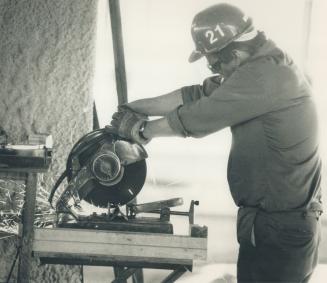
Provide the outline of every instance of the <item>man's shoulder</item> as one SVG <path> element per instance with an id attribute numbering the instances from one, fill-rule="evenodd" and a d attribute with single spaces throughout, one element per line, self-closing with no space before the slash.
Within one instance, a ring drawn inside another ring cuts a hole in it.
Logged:
<path id="1" fill-rule="evenodd" d="M 260 81 L 261 84 L 269 84 L 278 82 L 280 86 L 285 82 L 289 83 L 293 81 L 297 81 L 299 78 L 299 71 L 296 65 L 293 61 L 287 54 L 283 53 L 274 53 L 272 54 L 268 54 L 265 56 L 259 57 L 254 60 L 248 62 L 242 66 L 239 70 L 239 75 L 256 81 Z"/>
<path id="2" fill-rule="evenodd" d="M 283 72 L 291 74 L 296 72 L 297 67 L 293 60 L 289 55 L 278 48 L 276 48 L 261 56 L 255 57 L 251 60 L 250 60 L 244 65 L 245 69 L 255 71 L 264 75 L 271 72 L 277 72 L 275 73 Z"/>

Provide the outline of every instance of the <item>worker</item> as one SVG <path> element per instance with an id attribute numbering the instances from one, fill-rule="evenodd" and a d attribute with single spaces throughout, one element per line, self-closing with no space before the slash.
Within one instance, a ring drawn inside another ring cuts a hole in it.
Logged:
<path id="1" fill-rule="evenodd" d="M 196 47 L 188 61 L 193 62 L 204 56 L 213 75 L 204 80 L 203 84 L 186 86 L 161 96 L 137 100 L 121 106 L 113 116 L 111 125 L 116 128 L 120 136 L 141 144 L 146 144 L 154 138 L 172 136 L 200 138 L 230 126 L 232 134 L 232 142 L 228 166 L 228 180 L 231 193 L 235 203 L 239 208 L 237 218 L 237 236 L 239 247 L 237 266 L 237 277 L 239 282 L 308 282 L 318 261 L 318 247 L 320 239 L 319 217 L 322 211 L 321 196 L 321 161 L 318 153 L 317 122 L 316 111 L 308 82 L 288 55 L 279 48 L 260 31 L 255 28 L 252 19 L 237 7 L 229 4 L 222 3 L 210 7 L 198 13 L 192 22 L 191 33 Z M 148 116 L 161 116 L 150 120 Z"/>

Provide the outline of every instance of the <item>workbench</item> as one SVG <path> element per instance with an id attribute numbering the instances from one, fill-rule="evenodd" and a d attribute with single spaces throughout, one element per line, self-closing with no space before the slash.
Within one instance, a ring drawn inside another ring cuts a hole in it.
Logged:
<path id="1" fill-rule="evenodd" d="M 133 275 L 136 270 L 140 268 L 165 269 L 173 270 L 173 272 L 161 282 L 174 282 L 187 271 L 192 271 L 193 263 L 194 260 L 205 260 L 207 253 L 207 238 L 199 238 L 188 236 L 174 235 L 155 233 L 144 233 L 122 232 L 80 229 L 54 228 L 38 228 L 34 229 L 33 255 L 39 257 L 42 263 L 91 265 L 120 267 L 124 270 L 113 282 L 125 282 L 126 279 Z"/>
<path id="2" fill-rule="evenodd" d="M 189 212 L 171 211 L 166 206 L 159 210 L 160 218 L 154 220 L 150 218 L 137 218 L 116 223 L 112 221 L 105 222 L 99 227 L 98 222 L 88 222 L 86 227 L 83 221 L 72 226 L 68 223 L 65 228 L 54 223 L 55 228 L 39 228 L 34 226 L 38 173 L 47 172 L 51 159 L 51 150 L 44 149 L 44 164 L 35 163 L 35 155 L 26 164 L 25 155 L 19 161 L 24 161 L 25 167 L 10 167 L 0 169 L 0 178 L 17 180 L 26 184 L 25 200 L 22 215 L 22 223 L 20 231 L 18 282 L 30 282 L 30 275 L 32 256 L 40 259 L 41 264 L 89 265 L 98 266 L 110 266 L 114 268 L 115 278 L 112 283 L 123 283 L 132 276 L 134 283 L 144 283 L 143 275 L 139 271 L 144 268 L 173 270 L 162 282 L 166 283 L 174 282 L 187 271 L 192 271 L 194 260 L 205 260 L 207 255 L 207 227 L 194 224 L 194 206 L 197 201 L 192 201 Z M 189 235 L 174 235 L 172 225 L 169 221 L 169 214 L 189 216 Z M 141 212 L 143 205 L 131 206 L 133 213 Z M 2 159 L 3 164 L 11 164 L 12 159 L 5 155 Z M 154 203 L 144 205 L 152 209 Z M 102 219 L 100 215 L 94 219 Z M 35 168 L 31 167 L 36 164 Z"/>

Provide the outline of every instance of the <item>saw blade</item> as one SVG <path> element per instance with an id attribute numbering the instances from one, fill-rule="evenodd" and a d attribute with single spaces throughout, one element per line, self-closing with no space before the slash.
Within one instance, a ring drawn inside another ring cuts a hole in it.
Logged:
<path id="1" fill-rule="evenodd" d="M 97 182 L 93 181 L 93 188 L 84 199 L 88 202 L 94 205 L 101 207 L 107 207 L 111 204 L 123 205 L 133 200 L 136 196 L 141 190 L 145 182 L 146 174 L 146 164 L 145 160 L 142 160 L 126 166 L 125 167 L 124 174 L 120 182 L 114 185 L 110 186 L 105 186 Z"/>

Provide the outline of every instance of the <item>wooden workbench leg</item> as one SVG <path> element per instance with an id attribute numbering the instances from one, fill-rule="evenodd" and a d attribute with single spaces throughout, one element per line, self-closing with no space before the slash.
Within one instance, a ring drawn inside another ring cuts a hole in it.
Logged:
<path id="1" fill-rule="evenodd" d="M 112 269 L 114 269 L 114 273 L 115 279 L 117 279 L 121 277 L 121 273 L 122 273 L 126 270 L 122 267 L 116 267 L 116 266 Z M 121 280 L 121 282 L 119 283 L 127 283 L 127 281 L 125 280 Z"/>
<path id="2" fill-rule="evenodd" d="M 179 268 L 173 271 L 169 276 L 164 279 L 161 283 L 172 283 L 174 282 L 182 276 L 187 270 L 187 268 L 186 267 L 183 267 Z"/>
<path id="3" fill-rule="evenodd" d="M 30 281 L 30 275 L 32 255 L 33 238 L 34 230 L 34 218 L 36 198 L 37 182 L 37 173 L 28 173 L 27 177 L 25 197 L 25 201 L 23 210 L 22 215 L 22 220 L 23 228 L 22 226 L 21 245 L 21 249 L 18 270 L 18 282 L 21 283 Z"/>
<path id="4" fill-rule="evenodd" d="M 132 277 L 132 282 L 135 283 L 144 283 L 143 269 L 139 268 L 135 269 L 134 270 L 133 268 Z M 114 267 L 114 271 L 115 279 L 122 277 L 122 274 L 126 272 L 126 269 L 125 269 L 121 267 Z M 125 280 L 120 279 L 119 283 L 127 283 L 127 281 Z M 132 269 L 128 269 L 131 271 Z M 112 282 L 116 282 L 115 280 Z"/>
<path id="5" fill-rule="evenodd" d="M 131 276 L 134 274 L 137 269 L 135 268 L 125 268 L 127 269 L 123 269 L 123 271 L 122 271 L 117 274 L 119 276 L 115 278 L 116 279 L 111 282 L 113 283 L 118 283 L 127 282 L 126 280 Z"/>
<path id="6" fill-rule="evenodd" d="M 132 277 L 133 283 L 144 283 L 143 269 L 139 268 L 141 269 L 137 269 L 133 275 Z"/>

